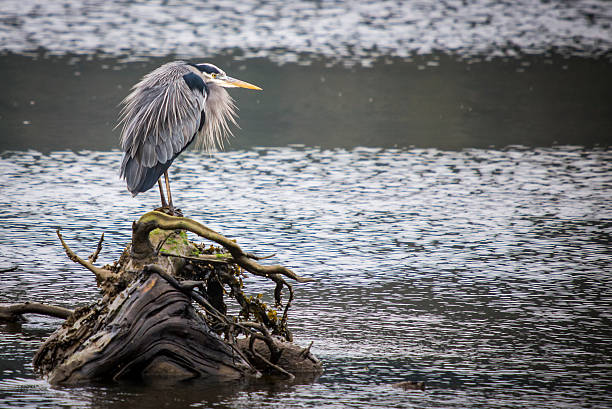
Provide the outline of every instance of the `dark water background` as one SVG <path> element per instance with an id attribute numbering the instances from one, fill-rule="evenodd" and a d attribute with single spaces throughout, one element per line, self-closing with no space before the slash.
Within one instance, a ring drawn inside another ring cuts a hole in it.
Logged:
<path id="1" fill-rule="evenodd" d="M 158 204 L 154 190 L 132 199 L 118 175 L 117 105 L 140 76 L 174 57 L 214 62 L 234 76 L 262 86 L 264 92 L 232 91 L 240 110 L 240 126 L 226 151 L 210 155 L 189 151 L 170 168 L 175 200 L 187 215 L 237 240 L 246 250 L 262 254 L 277 253 L 270 263 L 281 263 L 318 282 L 298 285 L 290 319 L 297 343 L 308 346 L 325 362 L 325 373 L 316 383 L 301 385 L 210 385 L 205 383 L 96 385 L 76 388 L 51 387 L 32 373 L 32 354 L 61 321 L 37 316 L 19 327 L 0 325 L 0 407 L 52 408 L 265 407 L 612 407 L 612 276 L 610 240 L 612 229 L 612 66 L 610 62 L 612 9 L 609 2 L 383 2 L 242 2 L 238 4 L 184 2 L 180 4 L 125 2 L 47 2 L 6 0 L 0 11 L 0 269 L 16 265 L 19 270 L 0 274 L 0 302 L 41 301 L 72 308 L 88 304 L 98 296 L 93 276 L 67 259 L 53 231 L 60 226 L 72 249 L 85 256 L 91 253 L 102 231 L 106 239 L 100 262 L 113 262 L 129 240 L 131 222 Z M 403 392 L 387 385 L 403 380 L 426 381 L 426 392 Z M 267 283 L 251 280 L 253 292 L 272 292 Z"/>
<path id="2" fill-rule="evenodd" d="M 549 55 L 527 56 L 519 60 L 503 58 L 487 61 L 435 54 L 404 59 L 393 58 L 377 60 L 371 67 L 335 65 L 328 67 L 331 61 L 316 57 L 310 65 L 288 64 L 280 66 L 265 58 L 236 60 L 230 55 L 219 55 L 208 59 L 195 57 L 195 61 L 213 61 L 234 76 L 261 86 L 265 91 L 231 90 L 240 110 L 240 127 L 229 144 L 230 149 L 247 149 L 257 146 L 284 146 L 295 143 L 326 148 L 343 147 L 412 147 L 448 149 L 502 147 L 510 145 L 549 146 L 554 144 L 590 146 L 612 145 L 612 66 L 607 60 Z M 142 76 L 172 58 L 153 58 L 144 62 L 123 63 L 115 58 L 90 58 L 75 56 L 54 57 L 42 52 L 32 57 L 12 55 L 2 57 L 0 76 L 4 82 L 0 116 L 0 151 L 34 149 L 45 152 L 66 149 L 109 150 L 117 147 L 118 130 L 114 130 L 119 103 Z"/>

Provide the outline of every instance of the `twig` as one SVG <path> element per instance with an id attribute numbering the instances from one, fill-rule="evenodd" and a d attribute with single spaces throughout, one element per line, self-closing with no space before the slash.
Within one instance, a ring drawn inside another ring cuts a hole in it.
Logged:
<path id="1" fill-rule="evenodd" d="M 164 238 L 164 239 L 159 242 L 155 251 L 155 255 L 159 255 L 161 250 L 171 235 L 172 234 L 167 234 Z"/>
<path id="2" fill-rule="evenodd" d="M 258 256 L 252 253 L 245 253 L 246 257 L 259 261 L 259 260 L 263 260 L 271 258 L 277 255 L 276 254 L 276 253 L 266 256 Z"/>
<path id="3" fill-rule="evenodd" d="M 190 281 L 186 280 L 179 283 L 182 291 L 191 291 L 195 288 L 197 287 L 201 290 L 205 284 L 205 282 L 203 281 Z"/>
<path id="4" fill-rule="evenodd" d="M 16 321 L 20 315 L 30 313 L 43 315 L 66 319 L 74 312 L 69 309 L 61 307 L 36 303 L 31 303 L 27 302 L 23 303 L 8 305 L 0 305 L 0 321 Z"/>
<path id="5" fill-rule="evenodd" d="M 265 342 L 269 350 L 270 354 L 270 360 L 275 363 L 279 360 L 282 353 L 282 350 L 279 349 L 273 337 L 269 333 L 265 326 L 261 324 L 253 322 L 242 322 L 238 324 L 241 327 L 245 327 L 244 326 L 257 329 L 262 333 L 261 335 L 256 333 L 251 332 L 251 336 L 255 336 L 256 338 L 260 339 Z M 251 339 L 250 343 L 253 341 Z"/>
<path id="6" fill-rule="evenodd" d="M 69 247 L 64 241 L 59 229 L 57 229 L 56 233 L 66 253 L 70 260 L 76 263 L 80 264 L 94 273 L 99 280 L 105 280 L 118 276 L 111 271 L 101 268 L 95 266 L 90 262 L 84 260 L 77 256 Z"/>
<path id="7" fill-rule="evenodd" d="M 3 268 L 5 269 L 0 269 L 0 273 L 11 272 L 16 271 L 20 268 L 17 266 L 11 266 L 13 267 Z"/>
<path id="8" fill-rule="evenodd" d="M 281 320 L 281 326 L 285 328 L 288 317 L 288 311 L 290 307 L 294 297 L 294 294 L 292 286 L 285 281 L 282 277 L 278 277 L 275 281 L 277 282 L 277 286 L 280 285 L 284 285 L 288 288 L 289 292 L 289 298 L 285 306 L 282 319 Z"/>
<path id="9" fill-rule="evenodd" d="M 271 339 L 268 331 L 266 327 L 263 325 L 259 323 L 250 321 L 244 321 L 237 324 L 238 326 L 243 327 L 254 328 L 260 331 L 266 337 Z"/>
<path id="10" fill-rule="evenodd" d="M 305 348 L 300 352 L 298 356 L 303 358 L 304 359 L 308 357 L 310 353 L 310 351 L 314 341 L 311 341 L 311 342 L 307 348 Z"/>
<path id="11" fill-rule="evenodd" d="M 169 257 L 176 257 L 194 261 L 213 263 L 223 264 L 227 264 L 233 262 L 233 259 L 229 257 L 227 258 L 220 258 L 213 255 L 189 256 L 180 255 L 171 253 L 164 252 L 159 254 L 161 255 Z"/>
<path id="12" fill-rule="evenodd" d="M 102 249 L 102 245 L 104 238 L 104 234 L 103 232 L 99 240 L 95 251 L 88 257 L 88 261 L 91 263 L 92 263 L 96 262 L 99 254 Z"/>

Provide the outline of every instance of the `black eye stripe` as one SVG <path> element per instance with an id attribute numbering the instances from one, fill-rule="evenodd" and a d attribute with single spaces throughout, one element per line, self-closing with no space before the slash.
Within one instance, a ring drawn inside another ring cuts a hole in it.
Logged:
<path id="1" fill-rule="evenodd" d="M 205 72 L 209 74 L 214 74 L 212 73 L 221 74 L 221 71 L 213 65 L 204 63 L 205 64 L 189 64 L 195 67 L 201 72 Z"/>

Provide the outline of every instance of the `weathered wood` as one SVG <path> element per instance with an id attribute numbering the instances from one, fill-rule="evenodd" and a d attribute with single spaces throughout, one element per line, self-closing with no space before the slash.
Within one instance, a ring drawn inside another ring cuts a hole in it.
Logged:
<path id="1" fill-rule="evenodd" d="M 309 380 L 313 381 L 321 375 L 323 371 L 323 364 L 310 351 L 310 347 L 306 348 L 302 348 L 295 344 L 274 338 L 275 347 L 280 352 L 279 357 L 275 364 L 284 370 L 294 375 L 297 380 L 304 381 Z M 239 339 L 238 344 L 239 348 L 243 351 L 252 365 L 262 372 L 267 374 L 276 375 L 261 358 L 262 356 L 267 360 L 274 360 L 267 343 L 260 339 L 254 339 L 252 350 L 249 345 L 249 339 Z"/>
<path id="2" fill-rule="evenodd" d="M 53 384 L 72 384 L 99 379 L 117 379 L 136 376 L 171 376 L 183 378 L 202 377 L 237 379 L 258 374 L 240 353 L 211 330 L 192 305 L 190 298 L 172 286 L 158 274 L 153 273 L 149 276 L 143 275 L 125 290 L 109 305 L 106 314 L 98 316 L 95 331 L 91 331 L 78 347 L 62 357 L 63 339 L 75 324 L 66 325 L 53 335 L 37 353 L 34 359 L 35 368 L 46 375 L 47 380 Z M 46 367 L 55 360 L 54 366 Z"/>
<path id="3" fill-rule="evenodd" d="M 289 269 L 280 265 L 264 266 L 259 264 L 239 247 L 236 242 L 225 237 L 203 225 L 188 218 L 171 216 L 157 211 L 152 211 L 144 215 L 133 225 L 132 250 L 132 258 L 141 260 L 149 258 L 153 251 L 153 246 L 149 239 L 149 233 L 155 229 L 160 228 L 166 230 L 187 230 L 209 240 L 213 241 L 223 246 L 232 256 L 234 262 L 246 270 L 254 274 L 268 278 L 272 278 L 279 275 L 283 275 L 299 282 L 310 282 L 314 279 L 299 276 Z"/>
<path id="4" fill-rule="evenodd" d="M 105 269 L 94 266 L 91 261 L 86 261 L 77 256 L 68 246 L 63 239 L 59 229 L 57 228 L 56 233 L 68 257 L 74 262 L 79 264 L 93 272 L 96 276 L 97 280 L 108 280 L 114 276 L 113 272 Z M 97 258 L 98 249 L 95 251 L 91 258 Z M 98 244 L 101 250 L 101 240 Z"/>
<path id="5" fill-rule="evenodd" d="M 13 322 L 21 320 L 23 314 L 37 314 L 55 317 L 65 319 L 69 317 L 73 312 L 72 310 L 66 308 L 38 303 L 31 303 L 27 302 L 25 303 L 21 303 L 9 305 L 5 304 L 0 305 L 0 321 Z"/>
<path id="6" fill-rule="evenodd" d="M 89 261 L 78 257 L 57 232 L 60 241 L 69 258 L 93 272 L 103 295 L 97 303 L 75 310 L 58 330 L 48 338 L 35 355 L 33 362 L 35 370 L 53 384 L 74 384 L 96 380 L 116 380 L 124 378 L 159 376 L 178 378 L 244 379 L 258 376 L 263 373 L 292 380 L 297 376 L 304 380 L 304 374 L 313 379 L 321 373 L 322 365 L 310 352 L 291 343 L 292 335 L 287 325 L 288 311 L 294 296 L 292 287 L 284 277 L 301 282 L 311 281 L 282 266 L 263 266 L 253 260 L 264 259 L 245 252 L 233 241 L 190 219 L 172 216 L 155 211 L 144 214 L 132 227 L 132 241 L 115 264 L 100 268 L 93 264 L 101 250 L 102 237 Z M 273 308 L 264 302 L 262 294 L 250 295 L 244 293 L 243 282 L 245 271 L 271 279 L 275 283 Z M 192 243 L 187 239 L 187 230 L 223 246 L 223 248 Z M 236 303 L 240 309 L 237 315 L 229 315 L 226 300 Z M 290 293 L 284 303 L 282 294 L 284 287 Z"/>

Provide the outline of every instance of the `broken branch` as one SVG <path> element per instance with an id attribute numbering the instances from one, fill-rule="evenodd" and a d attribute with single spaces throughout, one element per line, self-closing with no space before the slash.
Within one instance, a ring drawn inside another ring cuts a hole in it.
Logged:
<path id="1" fill-rule="evenodd" d="M 59 318 L 66 319 L 74 312 L 71 310 L 66 308 L 38 303 L 31 303 L 27 302 L 23 303 L 8 305 L 0 305 L 0 321 L 6 321 L 13 322 L 18 320 L 21 315 L 29 313 L 44 315 Z"/>
<path id="2" fill-rule="evenodd" d="M 80 264 L 94 273 L 99 280 L 106 280 L 112 278 L 116 276 L 116 274 L 108 270 L 101 268 L 97 267 L 90 262 L 82 259 L 75 254 L 64 241 L 59 229 L 57 229 L 56 233 L 66 253 L 70 260 L 76 263 Z"/>
<path id="3" fill-rule="evenodd" d="M 95 252 L 90 255 L 88 259 L 90 263 L 92 263 L 96 262 L 99 254 L 102 249 L 102 245 L 104 237 L 104 233 L 103 232 L 99 240 Z"/>

